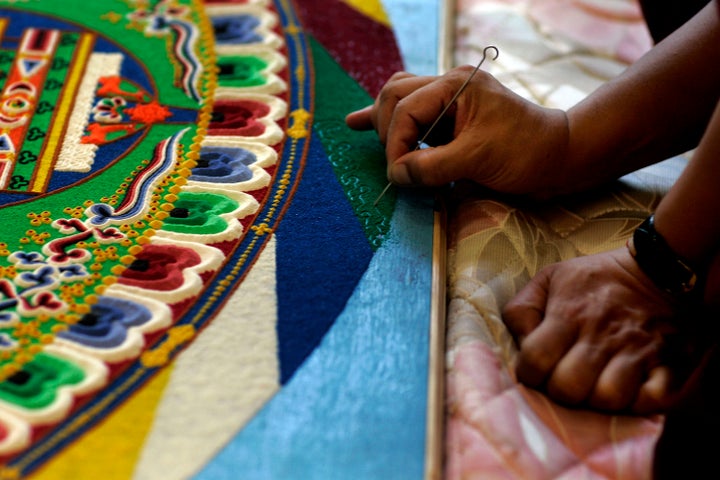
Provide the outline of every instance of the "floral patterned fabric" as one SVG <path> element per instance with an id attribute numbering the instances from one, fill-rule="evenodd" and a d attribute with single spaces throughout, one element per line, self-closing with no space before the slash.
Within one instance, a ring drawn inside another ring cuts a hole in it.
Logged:
<path id="1" fill-rule="evenodd" d="M 515 381 L 511 367 L 516 348 L 500 317 L 501 308 L 539 269 L 553 262 L 621 247 L 634 229 L 654 208 L 682 169 L 687 159 L 677 157 L 627 176 L 604 191 L 544 204 L 518 206 L 485 193 L 459 193 L 449 212 L 449 294 L 447 354 L 447 429 L 445 478 L 451 479 L 579 479 L 650 479 L 654 445 L 662 427 L 663 417 L 616 416 L 559 406 L 537 391 L 527 389 Z M 476 64 L 486 45 L 496 45 L 501 53 L 496 61 L 485 63 L 485 67 L 520 95 L 546 106 L 568 108 L 628 66 L 652 45 L 638 5 L 632 0 L 461 0 L 457 6 L 454 64 Z"/>

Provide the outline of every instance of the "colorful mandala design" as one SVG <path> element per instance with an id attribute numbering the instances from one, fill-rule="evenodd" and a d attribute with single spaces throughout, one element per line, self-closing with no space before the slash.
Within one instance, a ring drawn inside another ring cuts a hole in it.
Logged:
<path id="1" fill-rule="evenodd" d="M 366 102 L 381 83 L 377 80 L 400 68 L 397 51 L 389 48 L 381 70 L 362 91 L 346 73 L 363 72 L 363 52 L 329 49 L 335 60 L 301 26 L 323 32 L 325 19 L 316 13 L 326 7 L 350 9 L 340 1 L 303 2 L 303 24 L 289 2 L 164 0 L 87 1 L 39 0 L 26 2 L 0 2 L 0 242 L 0 457 L 4 462 L 3 478 L 19 477 L 32 470 L 113 409 L 194 340 L 245 277 L 272 234 L 283 235 L 286 248 L 278 256 L 278 334 L 281 384 L 289 379 L 330 327 L 387 231 L 394 200 L 392 193 L 378 209 L 370 205 L 383 185 L 384 167 L 377 162 L 378 146 L 355 151 L 344 135 L 341 112 L 352 102 Z M 330 183 L 351 207 L 349 220 L 338 217 L 336 193 L 323 196 Z M 317 76 L 318 64 L 338 61 L 347 71 L 334 76 Z M 316 239 L 337 234 L 338 242 Z M 354 28 L 347 36 L 366 34 Z"/>

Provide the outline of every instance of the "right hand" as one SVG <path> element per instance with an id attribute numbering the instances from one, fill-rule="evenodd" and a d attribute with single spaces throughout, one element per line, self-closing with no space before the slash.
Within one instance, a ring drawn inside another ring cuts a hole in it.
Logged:
<path id="1" fill-rule="evenodd" d="M 403 72 L 394 74 L 383 88 L 373 105 L 349 114 L 345 120 L 350 127 L 358 130 L 374 128 L 385 146 L 388 165 L 388 178 L 397 185 L 440 186 L 456 180 L 467 179 L 500 192 L 548 197 L 572 187 L 573 179 L 565 164 L 569 133 L 567 114 L 563 111 L 541 107 L 516 95 L 485 71 L 478 71 L 462 93 L 444 115 L 427 142 L 435 148 L 416 150 L 417 143 L 475 68 L 463 65 L 439 77 L 416 76 Z"/>

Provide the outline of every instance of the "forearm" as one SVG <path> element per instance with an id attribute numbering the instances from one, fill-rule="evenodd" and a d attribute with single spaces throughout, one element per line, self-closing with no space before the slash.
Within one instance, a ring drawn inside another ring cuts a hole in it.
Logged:
<path id="1" fill-rule="evenodd" d="M 655 214 L 655 225 L 657 230 L 677 254 L 686 259 L 697 268 L 712 270 L 710 267 L 720 255 L 720 103 L 718 103 L 707 129 L 692 159 L 676 183 L 660 203 Z M 712 274 L 712 283 L 718 283 L 720 272 L 707 272 Z M 714 286 L 710 290 L 717 290 L 718 286 Z M 720 265 L 715 265 L 716 271 Z"/>
<path id="2" fill-rule="evenodd" d="M 587 182 L 573 187 L 578 189 L 615 178 L 634 170 L 695 147 L 712 113 L 720 94 L 720 12 L 717 1 L 713 1 L 697 15 L 672 35 L 655 47 L 618 77 L 600 88 L 586 99 L 568 111 L 570 134 L 567 159 L 568 174 L 575 178 L 587 178 Z"/>

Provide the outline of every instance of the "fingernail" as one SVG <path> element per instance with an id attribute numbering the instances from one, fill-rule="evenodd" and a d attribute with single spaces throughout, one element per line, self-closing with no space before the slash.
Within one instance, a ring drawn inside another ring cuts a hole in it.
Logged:
<path id="1" fill-rule="evenodd" d="M 408 168 L 405 164 L 397 164 L 393 165 L 390 171 L 390 180 L 394 183 L 398 185 L 408 185 L 412 183 Z"/>

